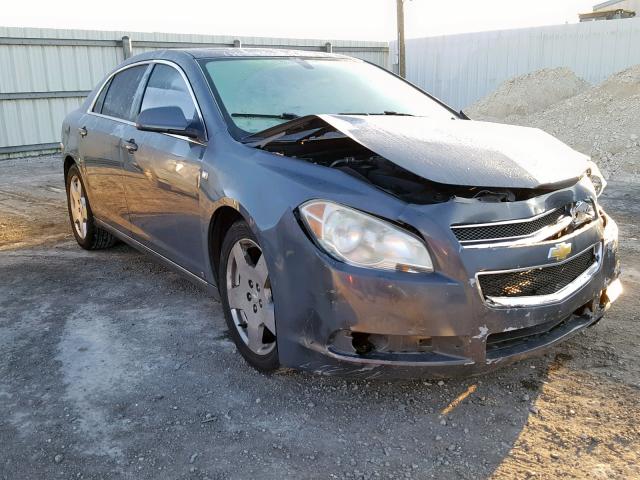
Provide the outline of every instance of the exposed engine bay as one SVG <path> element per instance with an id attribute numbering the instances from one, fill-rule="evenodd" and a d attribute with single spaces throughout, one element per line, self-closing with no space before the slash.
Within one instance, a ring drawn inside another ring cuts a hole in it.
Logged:
<path id="1" fill-rule="evenodd" d="M 489 189 L 477 187 L 454 186 L 435 183 L 422 178 L 400 167 L 364 148 L 359 146 L 345 136 L 345 143 L 352 144 L 336 148 L 336 145 L 318 145 L 315 140 L 305 142 L 305 147 L 312 151 L 295 154 L 290 150 L 295 150 L 298 145 L 276 144 L 267 149 L 283 155 L 306 160 L 322 166 L 339 169 L 345 173 L 371 184 L 409 203 L 422 204 L 429 204 L 449 201 L 455 197 L 474 198 L 481 201 L 500 202 L 523 200 L 539 195 L 544 192 L 534 190 L 512 189 Z M 320 150 L 315 149 L 320 146 Z"/>
<path id="2" fill-rule="evenodd" d="M 471 186 L 443 184 L 426 179 L 407 170 L 370 150 L 347 135 L 339 131 L 318 117 L 299 125 L 270 135 L 268 131 L 250 137 L 248 145 L 281 155 L 308 161 L 321 166 L 336 169 L 370 184 L 409 203 L 420 204 L 430 204 L 450 201 L 455 198 L 462 199 L 473 199 L 485 202 L 510 202 L 524 200 L 561 188 L 558 184 L 551 188 L 514 188 Z M 575 183 L 573 179 L 568 185 Z"/>

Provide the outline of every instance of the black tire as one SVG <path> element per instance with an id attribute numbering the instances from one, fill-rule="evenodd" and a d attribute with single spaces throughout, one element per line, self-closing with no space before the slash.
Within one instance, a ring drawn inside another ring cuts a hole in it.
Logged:
<path id="1" fill-rule="evenodd" d="M 264 373 L 272 372 L 276 370 L 280 367 L 277 344 L 277 338 L 275 346 L 269 353 L 262 355 L 254 353 L 245 343 L 241 337 L 235 324 L 229 303 L 227 281 L 227 267 L 230 254 L 232 249 L 236 243 L 242 240 L 250 240 L 259 247 L 259 242 L 245 221 L 238 220 L 229 229 L 226 234 L 221 247 L 221 252 L 219 266 L 219 290 L 226 322 L 231 336 L 237 348 L 243 357 L 252 367 Z"/>
<path id="2" fill-rule="evenodd" d="M 69 217 L 73 234 L 79 246 L 87 250 L 96 250 L 108 248 L 114 245 L 118 239 L 105 230 L 96 226 L 92 212 L 86 192 L 87 192 L 81 175 L 77 165 L 73 165 L 68 170 L 65 183 L 66 183 L 67 202 Z M 74 222 L 72 211 L 71 186 L 71 182 L 74 177 L 78 179 L 82 187 L 82 192 L 84 192 L 84 200 L 86 204 L 86 234 L 83 238 L 79 233 Z"/>

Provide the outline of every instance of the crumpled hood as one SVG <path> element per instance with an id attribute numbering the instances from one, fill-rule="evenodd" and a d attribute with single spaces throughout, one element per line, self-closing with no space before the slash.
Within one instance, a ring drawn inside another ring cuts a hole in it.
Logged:
<path id="1" fill-rule="evenodd" d="M 455 185 L 512 188 L 536 188 L 569 182 L 580 177 L 587 168 L 588 157 L 572 149 L 554 137 L 538 129 L 484 122 L 461 120 L 442 121 L 422 117 L 394 116 L 316 115 L 322 120 L 365 147 L 408 171 L 434 182 Z M 302 118 L 290 123 L 299 124 Z"/>

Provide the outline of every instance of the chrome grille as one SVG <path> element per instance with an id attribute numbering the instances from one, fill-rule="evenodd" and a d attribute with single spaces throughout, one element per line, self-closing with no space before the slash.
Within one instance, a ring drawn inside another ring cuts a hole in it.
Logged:
<path id="1" fill-rule="evenodd" d="M 559 208 L 543 215 L 534 218 L 530 220 L 515 221 L 478 225 L 452 226 L 452 229 L 457 239 L 461 242 L 471 242 L 522 237 L 531 235 L 548 226 L 555 224 L 561 217 L 565 215 L 565 208 Z"/>
<path id="2" fill-rule="evenodd" d="M 594 249 L 592 248 L 560 264 L 509 272 L 479 274 L 478 279 L 481 290 L 485 297 L 514 297 L 548 295 L 555 293 L 567 286 L 576 279 L 592 265 L 597 261 Z"/>

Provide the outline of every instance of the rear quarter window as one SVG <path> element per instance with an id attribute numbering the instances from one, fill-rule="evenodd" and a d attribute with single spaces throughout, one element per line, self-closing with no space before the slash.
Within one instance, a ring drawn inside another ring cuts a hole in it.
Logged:
<path id="1" fill-rule="evenodd" d="M 97 113 L 101 113 L 104 102 L 105 97 L 109 88 L 111 81 L 112 80 L 108 80 L 105 84 L 97 97 L 93 107 L 92 112 Z"/>
<path id="2" fill-rule="evenodd" d="M 104 99 L 101 112 L 104 115 L 130 121 L 134 120 L 134 111 L 135 96 L 141 81 L 148 67 L 146 64 L 129 68 L 118 73 L 112 78 Z"/>

